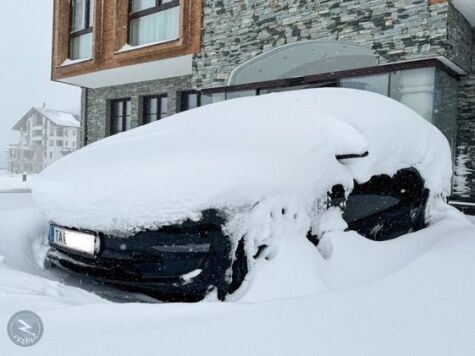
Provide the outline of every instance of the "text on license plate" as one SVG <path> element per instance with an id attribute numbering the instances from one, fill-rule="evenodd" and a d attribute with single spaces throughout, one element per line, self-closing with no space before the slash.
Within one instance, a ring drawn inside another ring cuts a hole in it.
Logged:
<path id="1" fill-rule="evenodd" d="M 59 246 L 64 247 L 70 250 L 90 255 L 94 255 L 96 250 L 96 236 L 93 234 L 87 233 L 71 230 L 53 225 L 50 226 L 49 239 L 50 243 Z"/>

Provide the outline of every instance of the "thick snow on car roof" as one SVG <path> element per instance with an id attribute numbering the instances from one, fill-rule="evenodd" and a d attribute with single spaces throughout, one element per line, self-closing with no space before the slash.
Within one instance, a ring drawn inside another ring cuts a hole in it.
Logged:
<path id="1" fill-rule="evenodd" d="M 32 182 L 34 198 L 50 220 L 60 225 L 104 231 L 132 231 L 136 229 L 151 228 L 189 218 L 197 218 L 203 209 L 246 206 L 276 196 L 297 201 L 304 210 L 309 210 L 335 183 L 351 187 L 354 179 L 363 183 L 376 174 L 393 174 L 401 168 L 414 167 L 420 172 L 432 194 L 448 195 L 450 191 L 451 167 L 451 155 L 447 140 L 436 128 L 409 108 L 393 100 L 378 94 L 349 89 L 325 88 L 281 93 L 236 99 L 187 111 L 92 144 L 54 163 Z M 368 157 L 338 162 L 334 155 L 343 154 L 361 154 L 367 151 Z"/>

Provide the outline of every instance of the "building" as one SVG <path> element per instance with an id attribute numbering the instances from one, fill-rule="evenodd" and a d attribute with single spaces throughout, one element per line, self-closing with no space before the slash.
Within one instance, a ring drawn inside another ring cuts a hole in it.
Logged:
<path id="1" fill-rule="evenodd" d="M 13 129 L 19 131 L 20 135 L 19 142 L 16 144 L 9 145 L 7 152 L 7 168 L 9 172 L 18 174 L 25 173 L 39 173 L 51 163 L 61 158 L 77 149 L 80 143 L 80 127 L 79 116 L 66 112 L 47 109 L 43 108 L 32 108 L 16 123 Z"/>
<path id="2" fill-rule="evenodd" d="M 182 110 L 247 95 L 262 95 L 269 92 L 326 86 L 342 86 L 374 91 L 394 98 L 411 107 L 442 130 L 452 145 L 455 165 L 455 174 L 452 199 L 467 207 L 475 203 L 475 8 L 472 0 L 231 0 L 55 0 L 54 20 L 52 79 L 82 87 L 82 118 L 83 144 L 88 144 L 105 137 L 164 117 Z"/>

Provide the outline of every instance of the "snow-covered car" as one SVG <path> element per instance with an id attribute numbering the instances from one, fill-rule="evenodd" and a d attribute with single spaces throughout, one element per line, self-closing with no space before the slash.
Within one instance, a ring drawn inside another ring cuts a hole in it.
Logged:
<path id="1" fill-rule="evenodd" d="M 409 108 L 389 98 L 369 92 L 348 89 L 322 88 L 241 98 L 198 108 L 107 138 L 83 148 L 48 167 L 32 184 L 34 199 L 50 221 L 48 263 L 126 289 L 144 292 L 167 300 L 200 300 L 214 290 L 222 301 L 237 291 L 258 263 L 264 264 L 278 255 L 281 242 L 286 239 L 304 240 L 308 249 L 317 249 L 328 259 L 332 251 L 321 242 L 327 232 L 352 230 L 369 239 L 382 242 L 422 228 L 429 224 L 433 200 L 444 199 L 450 193 L 451 155 L 447 140 L 434 126 Z"/>

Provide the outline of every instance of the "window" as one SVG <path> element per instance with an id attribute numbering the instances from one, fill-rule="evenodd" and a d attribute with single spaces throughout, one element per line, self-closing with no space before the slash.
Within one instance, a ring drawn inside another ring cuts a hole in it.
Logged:
<path id="1" fill-rule="evenodd" d="M 51 150 L 49 153 L 49 158 L 52 159 L 53 157 L 53 153 Z"/>
<path id="2" fill-rule="evenodd" d="M 34 155 L 35 154 L 31 151 L 24 151 L 23 153 L 23 157 L 26 159 L 30 160 L 33 159 Z"/>
<path id="3" fill-rule="evenodd" d="M 50 136 L 54 136 L 55 129 L 54 125 L 50 123 L 49 125 L 50 131 Z"/>
<path id="4" fill-rule="evenodd" d="M 49 146 L 51 147 L 54 146 L 54 140 L 50 140 L 49 142 Z"/>
<path id="5" fill-rule="evenodd" d="M 184 111 L 198 107 L 226 100 L 229 100 L 242 97 L 253 96 L 257 95 L 258 91 L 259 93 L 263 90 L 253 89 L 248 90 L 240 90 L 227 92 L 223 91 L 215 92 L 211 93 L 196 91 L 188 91 L 182 92 L 181 110 Z"/>
<path id="6" fill-rule="evenodd" d="M 67 147 L 68 147 L 68 141 L 66 141 L 68 140 L 64 141 L 64 146 Z"/>
<path id="7" fill-rule="evenodd" d="M 186 92 L 182 92 L 181 99 L 181 111 L 184 111 L 192 109 L 201 106 L 201 93 L 197 91 L 184 91 Z"/>
<path id="8" fill-rule="evenodd" d="M 161 119 L 167 116 L 168 109 L 168 98 L 166 94 L 151 96 L 144 97 L 143 114 L 143 123 L 145 124 L 153 122 Z"/>
<path id="9" fill-rule="evenodd" d="M 226 100 L 226 93 L 224 92 L 218 92 L 214 93 L 210 93 L 210 94 L 203 93 L 201 97 L 201 104 L 204 105 L 208 105 L 212 103 L 215 103 L 220 102 Z"/>
<path id="10" fill-rule="evenodd" d="M 129 5 L 129 24 L 128 43 L 133 46 L 137 46 L 147 44 L 156 43 L 178 39 L 179 37 L 179 25 L 180 21 L 179 0 L 130 0 Z"/>
<path id="11" fill-rule="evenodd" d="M 94 4 L 94 0 L 71 0 L 70 5 L 70 49 L 69 58 L 73 60 L 79 59 L 92 58 L 92 43 Z"/>
<path id="12" fill-rule="evenodd" d="M 114 134 L 128 130 L 131 128 L 131 102 L 130 98 L 126 99 L 111 100 L 111 121 L 110 130 L 111 134 Z"/>
<path id="13" fill-rule="evenodd" d="M 40 116 L 35 116 L 34 120 L 34 124 L 32 125 L 39 126 L 43 124 L 43 118 Z"/>
<path id="14" fill-rule="evenodd" d="M 56 131 L 56 135 L 59 136 L 63 136 L 64 132 L 63 128 L 61 127 L 57 127 Z"/>
<path id="15" fill-rule="evenodd" d="M 432 123 L 434 108 L 435 69 L 436 68 L 422 68 L 420 69 L 404 70 L 391 73 L 390 97 L 404 104 L 412 109 Z"/>
<path id="16" fill-rule="evenodd" d="M 32 132 L 32 136 L 35 137 L 43 136 L 42 135 L 42 130 L 33 130 Z"/>
<path id="17" fill-rule="evenodd" d="M 61 140 L 57 140 L 56 142 L 56 146 L 61 147 L 63 147 L 63 141 Z"/>
<path id="18" fill-rule="evenodd" d="M 388 96 L 389 94 L 390 78 L 390 74 L 386 73 L 386 74 L 373 75 L 369 76 L 364 76 L 348 78 L 343 78 L 340 82 L 340 86 L 346 88 L 350 88 L 364 90 L 373 92 Z"/>

